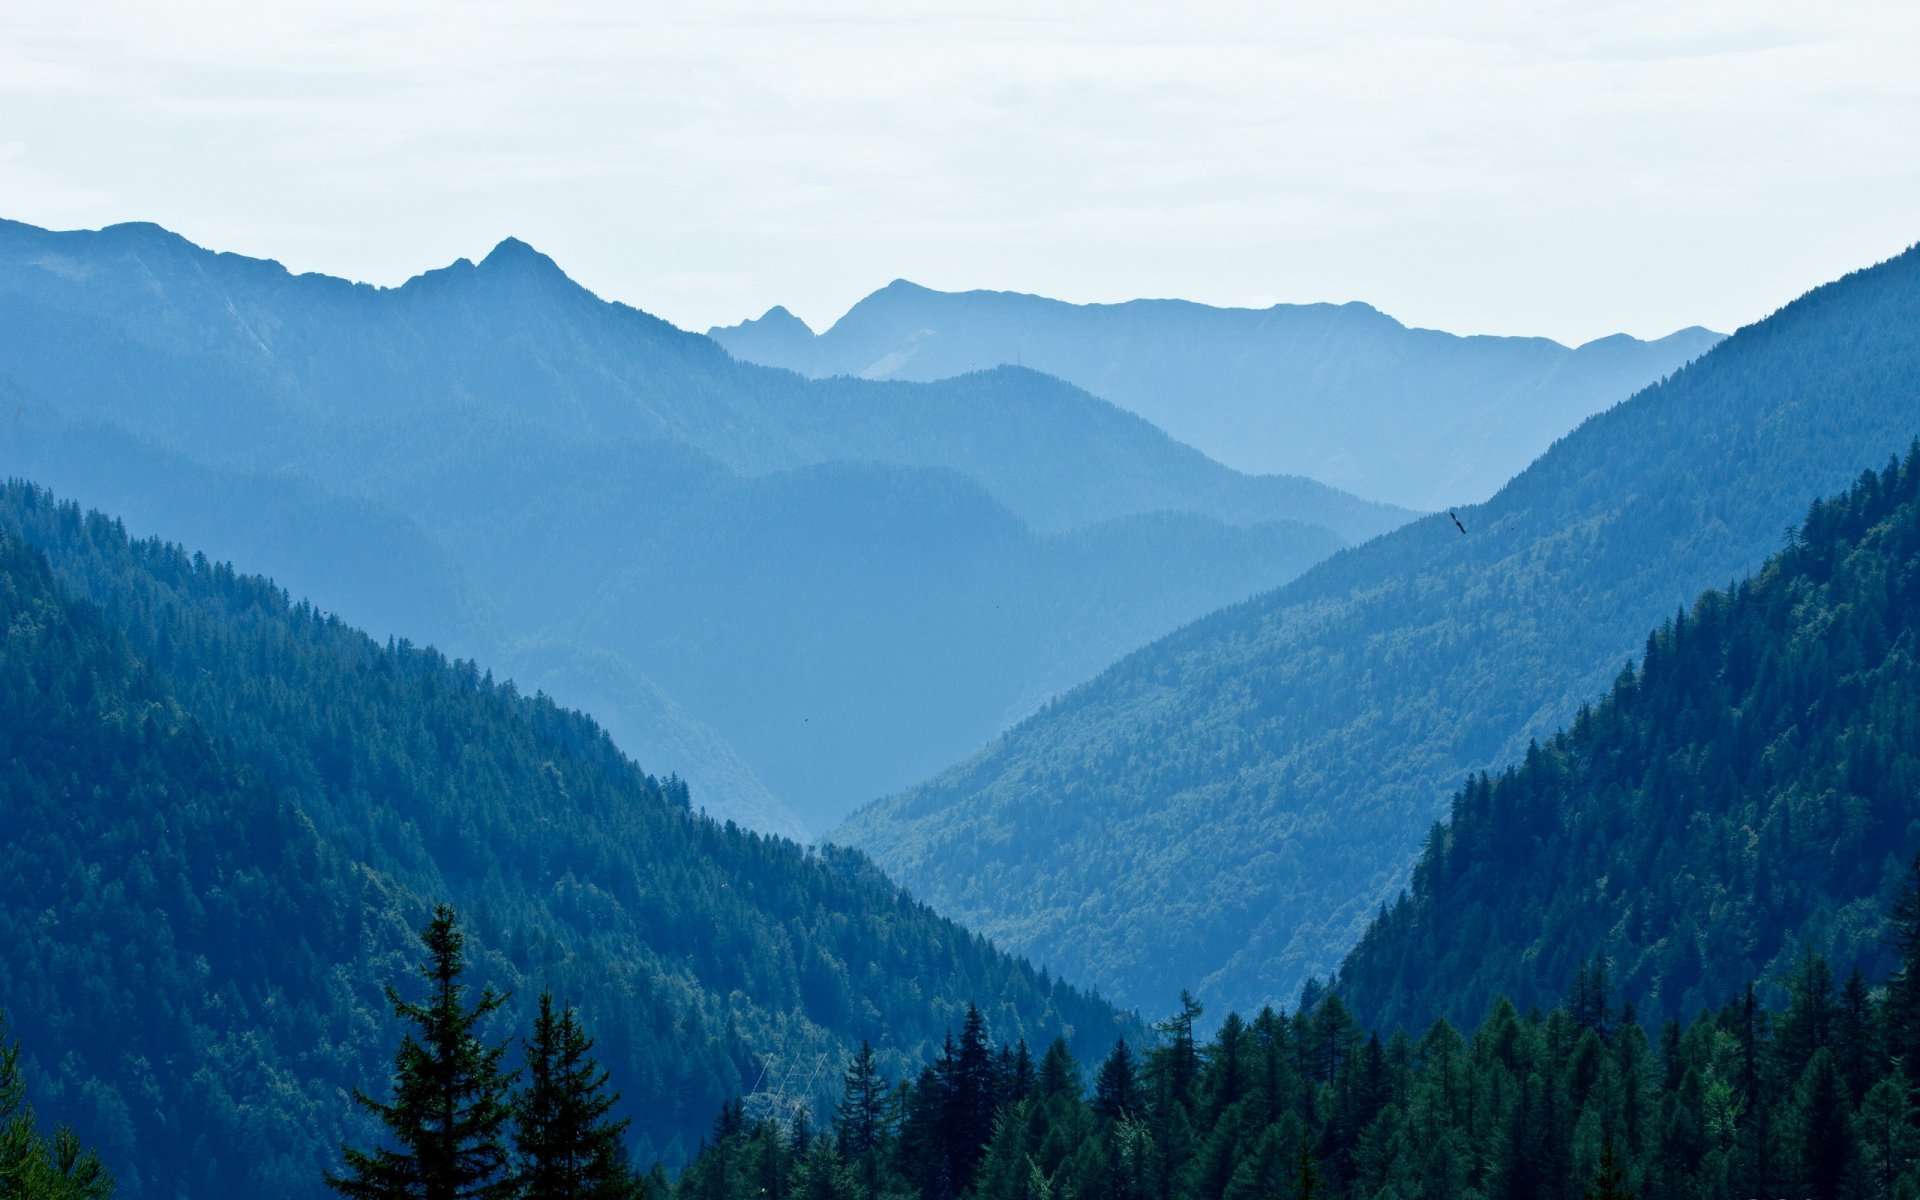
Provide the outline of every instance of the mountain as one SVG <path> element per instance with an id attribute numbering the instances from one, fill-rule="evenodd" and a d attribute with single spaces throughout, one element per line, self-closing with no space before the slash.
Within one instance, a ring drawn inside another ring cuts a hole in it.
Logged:
<path id="1" fill-rule="evenodd" d="M 1577 423 L 1698 357 L 1724 336 L 1695 326 L 1649 342 L 1618 334 L 1571 348 L 1544 338 L 1462 336 L 1406 326 L 1365 304 L 1275 305 L 1265 309 L 1218 308 L 1174 299 L 1078 305 L 1031 295 L 995 291 L 938 292 L 900 279 L 862 300 L 819 336 L 779 306 L 759 319 L 708 331 L 735 357 L 820 377 L 938 380 L 1003 364 L 1020 364 L 1058 376 L 1137 414 L 1223 463 L 1247 472 L 1304 475 L 1362 495 L 1428 511 L 1483 500 Z"/>
<path id="2" fill-rule="evenodd" d="M 1450 818 L 1431 831 L 1408 892 L 1374 921 L 1341 968 L 1336 988 L 1361 1017 L 1386 1028 L 1483 1011 L 1489 996 L 1504 995 L 1520 1005 L 1554 1002 L 1590 959 L 1603 962 L 1613 990 L 1650 1017 L 1687 1017 L 1724 1001 L 1749 980 L 1785 980 L 1809 945 L 1840 969 L 1883 978 L 1896 966 L 1888 918 L 1920 844 L 1920 446 L 1881 473 L 1867 472 L 1848 494 L 1815 505 L 1787 547 L 1747 582 L 1705 594 L 1649 637 L 1641 661 L 1567 728 L 1494 776 L 1479 776 L 1454 796 Z"/>
<path id="3" fill-rule="evenodd" d="M 926 1062 L 974 1001 L 1006 1037 L 1067 1037 L 1088 1054 L 1138 1026 L 1100 1001 L 1012 959 L 906 896 L 855 852 L 810 850 L 694 814 L 683 782 L 644 775 L 590 720 L 429 649 L 371 639 L 265 581 L 157 541 L 131 541 L 119 524 L 16 482 L 0 492 L 0 817 L 0 996 L 28 1053 L 46 1118 L 71 1122 L 117 1173 L 123 1196 L 322 1196 L 321 1168 L 368 1134 L 347 1089 L 381 1087 L 398 1033 L 380 989 L 418 958 L 414 934 L 434 902 L 453 902 L 475 942 L 478 979 L 515 994 L 496 1035 L 520 1029 L 543 986 L 574 1001 L 625 1099 L 640 1160 L 689 1156 L 722 1099 L 751 1090 L 763 1071 L 837 1061 L 866 1038 L 895 1074 Z M 795 1095 L 826 1095 L 832 1071 Z"/>
<path id="4" fill-rule="evenodd" d="M 1290 585 L 1207 617 L 1133 654 L 937 778 L 857 812 L 833 837 L 862 849 L 934 907 L 1126 1003 L 1145 1003 L 1190 985 L 1209 1004 L 1246 1008 L 1294 993 L 1308 976 L 1331 973 L 1379 906 L 1400 888 L 1423 834 L 1464 778 L 1515 760 L 1610 685 L 1649 629 L 1702 591 L 1755 571 L 1812 498 L 1840 491 L 1863 465 L 1905 449 L 1920 428 L 1920 251 L 1912 251 L 1812 292 L 1569 435 L 1485 504 L 1459 509 L 1465 535 L 1442 513 L 1335 556 Z"/>
<path id="5" fill-rule="evenodd" d="M 1331 552 L 1399 524 L 1411 514 L 1296 478 L 1240 475 L 1085 391 L 1029 370 L 999 369 L 932 384 L 819 381 L 735 361 L 710 340 L 589 294 L 533 248 L 509 238 L 489 253 L 384 290 L 203 249 L 150 224 L 71 234 L 0 222 L 0 467 L 117 513 L 139 532 L 189 538 L 215 556 L 241 555 L 296 592 L 357 623 L 486 659 L 576 705 L 590 704 L 623 745 L 684 772 L 716 810 L 786 834 L 827 828 L 859 801 L 919 779 L 1133 647 L 1211 609 L 1284 581 Z"/>

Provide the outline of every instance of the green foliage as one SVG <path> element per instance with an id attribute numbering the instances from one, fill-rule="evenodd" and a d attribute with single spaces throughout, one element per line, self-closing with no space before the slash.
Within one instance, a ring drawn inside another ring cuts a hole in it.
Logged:
<path id="1" fill-rule="evenodd" d="M 630 1170 L 623 1139 L 631 1118 L 615 1119 L 608 1117 L 619 1096 L 606 1090 L 609 1074 L 590 1055 L 593 1043 L 583 1032 L 571 1006 L 555 1014 L 551 994 L 542 994 L 531 1037 L 525 1041 L 524 1085 L 514 1101 L 516 1172 L 522 1200 L 639 1200 L 645 1185 Z"/>
<path id="2" fill-rule="evenodd" d="M 1856 1100 L 1864 1082 L 1864 986 L 1854 981 L 1844 1004 L 1822 959 L 1801 956 L 1808 945 L 1847 968 L 1884 976 L 1898 954 L 1918 949 L 1913 898 L 1887 908 L 1907 877 L 1907 859 L 1920 844 L 1920 448 L 1834 499 L 1815 503 L 1789 547 L 1735 588 L 1707 592 L 1648 639 L 1640 667 L 1624 670 L 1605 699 L 1498 776 L 1480 775 L 1455 795 L 1451 819 L 1433 828 L 1407 894 L 1373 924 L 1340 971 L 1339 992 L 1372 1020 L 1392 1027 L 1444 1015 L 1460 1021 L 1490 993 L 1542 1004 L 1571 973 L 1577 1023 L 1604 1026 L 1609 988 L 1651 1017 L 1683 1017 L 1756 977 L 1790 997 L 1775 1038 L 1790 1058 L 1789 1087 L 1821 1046 L 1835 1045 L 1844 1024 L 1855 1047 L 1843 1067 Z M 1895 982 L 1894 1029 L 1910 1040 L 1912 1002 Z"/>
<path id="3" fill-rule="evenodd" d="M 0 985 L 28 1043 L 46 1055 L 43 1109 L 74 1125 L 114 1168 L 124 1197 L 219 1193 L 313 1197 L 338 1145 L 370 1141 L 376 1125 L 339 1102 L 354 1085 L 385 1077 L 391 1049 L 379 981 L 400 975 L 435 900 L 457 905 L 482 953 L 468 964 L 475 983 L 515 994 L 498 1012 L 509 1027 L 529 1028 L 536 996 L 549 987 L 593 1014 L 599 1052 L 640 1160 L 684 1161 L 720 1099 L 749 1087 L 764 1061 L 791 1046 L 850 1049 L 869 1038 L 890 1072 L 925 1062 L 973 997 L 996 1026 L 1047 1038 L 1064 1031 L 1088 1054 L 1134 1026 L 1101 1002 L 1009 957 L 904 895 L 854 852 L 814 851 L 697 816 L 684 783 L 643 774 L 587 718 L 404 641 L 383 646 L 263 582 L 157 542 L 132 542 L 121 527 L 16 484 L 0 496 L 0 806 L 12 836 L 0 841 Z"/>
<path id="4" fill-rule="evenodd" d="M 1268 1200 L 1275 1196 L 1338 1200 L 1682 1200 L 1700 1197 L 1910 1197 L 1920 1193 L 1920 1134 L 1911 1079 L 1903 1062 L 1873 1055 L 1859 1097 L 1850 1093 L 1841 1036 L 1807 1054 L 1789 1027 L 1806 1012 L 1760 1021 L 1738 1001 L 1684 1025 L 1666 1023 L 1657 1056 L 1631 1010 L 1604 1026 L 1580 1026 L 1569 1006 L 1523 1013 L 1500 999 L 1468 1038 L 1440 1020 L 1419 1040 L 1340 1035 L 1355 1050 L 1329 1057 L 1315 1044 L 1352 1018 L 1325 1016 L 1331 997 L 1316 1012 L 1229 1014 L 1211 1039 L 1182 1048 L 1177 1033 L 1145 1054 L 1145 1073 L 1157 1083 L 1136 1110 L 1117 1112 L 1088 1096 L 1064 1048 L 1049 1050 L 1032 1091 L 1014 1089 L 1004 1066 L 971 1182 L 957 1186 L 945 1164 L 952 1147 L 901 1126 L 869 1149 L 870 1170 L 852 1170 L 844 1142 L 827 1151 L 823 1137 L 804 1155 L 779 1152 L 789 1139 L 778 1123 L 731 1124 L 703 1149 L 672 1190 L 677 1197 L 825 1195 L 848 1200 L 1027 1200 L 1074 1196 L 1121 1200 Z M 929 1070 L 900 1088 L 907 1111 L 940 1111 L 951 1101 L 950 1075 Z M 1864 1028 L 1879 1031 L 1890 1019 L 1884 991 L 1865 992 Z M 1741 1080 L 1749 1054 L 1758 1062 L 1766 1086 L 1745 1093 Z M 1190 1052 L 1203 1067 L 1182 1086 L 1179 1061 Z M 1827 975 L 1825 962 L 1812 955 L 1802 965 L 1811 980 Z"/>
<path id="5" fill-rule="evenodd" d="M 93 1150 L 83 1150 L 72 1128 L 62 1125 L 50 1140 L 37 1130 L 34 1108 L 28 1102 L 18 1042 L 11 1040 L 4 1014 L 0 1014 L 0 1195 L 10 1200 L 107 1200 L 115 1194 L 114 1181 Z"/>
<path id="6" fill-rule="evenodd" d="M 1522 758 L 1528 745 L 1574 719 L 1583 700 L 1604 692 L 1647 634 L 1683 600 L 1756 570 L 1815 496 L 1832 495 L 1920 435 L 1920 250 L 1816 290 L 1568 435 L 1485 504 L 1461 509 L 1465 537 L 1443 513 L 1331 558 L 1289 586 L 1210 616 L 1136 652 L 938 778 L 858 812 L 834 837 L 863 849 L 918 895 L 989 935 L 1131 1005 L 1194 987 L 1220 1010 L 1293 998 L 1305 977 L 1330 974 L 1376 913 L 1401 888 L 1424 835 L 1462 779 Z M 1705 957 L 1744 959 L 1746 948 L 1706 946 Z M 1813 843 L 1820 825 L 1774 830 Z M 1557 990 L 1571 980 L 1570 960 L 1548 973 Z M 1796 798 L 1794 808 L 1819 811 L 1819 794 Z M 1695 953 L 1678 938 L 1667 952 L 1677 961 Z M 1800 891 L 1818 882 L 1781 877 L 1781 888 Z M 1849 840 L 1863 815 L 1841 815 Z"/>
<path id="7" fill-rule="evenodd" d="M 391 1101 L 380 1101 L 354 1089 L 354 1101 L 376 1117 L 398 1149 L 385 1145 L 370 1152 L 348 1147 L 343 1149 L 348 1175 L 326 1175 L 328 1187 L 352 1200 L 509 1200 L 520 1195 L 519 1181 L 508 1174 L 505 1127 L 512 1110 L 508 1101 L 509 1080 L 501 1067 L 507 1044 L 487 1044 L 475 1033 L 478 1026 L 504 1003 L 504 997 L 485 989 L 469 1008 L 466 1003 L 464 936 L 456 927 L 453 911 L 442 904 L 420 937 L 428 956 L 417 968 L 430 989 L 426 1002 L 406 1001 L 390 983 L 385 992 L 396 1016 L 410 1024 L 394 1059 Z"/>

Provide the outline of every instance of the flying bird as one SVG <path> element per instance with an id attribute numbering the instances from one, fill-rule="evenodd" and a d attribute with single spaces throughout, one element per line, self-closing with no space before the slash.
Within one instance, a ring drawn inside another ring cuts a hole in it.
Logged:
<path id="1" fill-rule="evenodd" d="M 1449 515 L 1462 534 L 1467 533 L 1464 527 L 1454 510 L 1449 509 Z"/>

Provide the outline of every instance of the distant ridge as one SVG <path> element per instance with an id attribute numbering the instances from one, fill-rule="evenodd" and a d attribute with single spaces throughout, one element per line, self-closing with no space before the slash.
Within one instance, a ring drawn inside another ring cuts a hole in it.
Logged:
<path id="1" fill-rule="evenodd" d="M 1203 619 L 1137 652 L 929 782 L 858 811 L 833 837 L 866 850 L 919 895 L 1007 944 L 1130 1004 L 1152 1004 L 1188 986 L 1207 1004 L 1244 1009 L 1293 997 L 1307 976 L 1329 974 L 1405 876 L 1427 830 L 1467 775 L 1514 761 L 1610 685 L 1651 628 L 1700 593 L 1758 568 L 1814 498 L 1835 493 L 1920 435 L 1920 250 L 1913 250 L 1805 295 L 1634 398 L 1583 423 L 1485 504 L 1459 507 L 1463 536 L 1444 512 L 1331 558 L 1289 585 Z"/>
<path id="2" fill-rule="evenodd" d="M 736 357 L 811 375 L 930 380 L 1015 362 L 1058 376 L 1137 413 L 1226 464 L 1245 471 L 1304 475 L 1362 495 L 1425 510 L 1482 500 L 1577 423 L 1702 354 L 1723 335 L 1693 326 L 1652 342 L 1615 334 L 1572 349 L 1544 338 L 1460 336 L 1404 326 L 1366 303 L 1277 305 L 1264 309 L 1219 308 L 1176 299 L 1078 305 L 1031 295 L 997 291 L 941 292 L 901 279 L 866 297 L 819 336 L 779 306 L 756 320 L 708 331 Z"/>
<path id="3" fill-rule="evenodd" d="M 911 783 L 1143 642 L 1219 605 L 1241 599 L 1414 515 L 1297 477 L 1241 475 L 1109 403 L 1041 373 L 1002 367 L 932 384 L 807 379 L 734 360 L 712 340 L 595 296 L 518 238 L 388 289 L 288 271 L 277 263 L 207 251 L 151 224 L 67 233 L 0 221 L 0 467 L 121 515 L 137 532 L 190 539 L 213 555 L 238 555 L 343 617 L 488 662 L 593 714 L 651 768 L 688 777 L 712 812 L 799 837 L 829 827 L 860 801 Z"/>

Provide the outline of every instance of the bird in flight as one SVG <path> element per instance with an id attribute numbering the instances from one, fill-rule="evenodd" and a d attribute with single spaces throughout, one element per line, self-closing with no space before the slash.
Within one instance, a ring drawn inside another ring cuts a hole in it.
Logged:
<path id="1" fill-rule="evenodd" d="M 1467 533 L 1464 527 L 1454 510 L 1449 509 L 1449 515 L 1462 534 Z"/>

